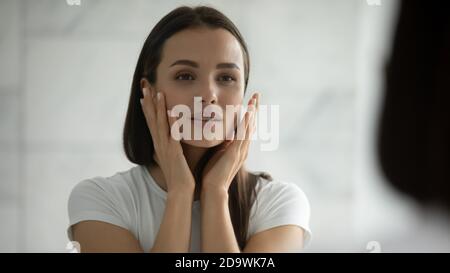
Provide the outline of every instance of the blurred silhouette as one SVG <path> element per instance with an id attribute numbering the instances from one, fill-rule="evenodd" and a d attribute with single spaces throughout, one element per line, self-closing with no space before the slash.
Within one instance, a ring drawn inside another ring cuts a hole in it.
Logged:
<path id="1" fill-rule="evenodd" d="M 450 59 L 450 14 L 445 1 L 433 1 L 405 0 L 401 2 L 400 11 L 394 37 L 391 56 L 386 68 L 386 83 L 379 124 L 378 151 L 382 171 L 391 185 L 403 193 L 413 198 L 425 208 L 434 208 L 438 207 L 444 211 L 447 217 L 450 213 Z"/>

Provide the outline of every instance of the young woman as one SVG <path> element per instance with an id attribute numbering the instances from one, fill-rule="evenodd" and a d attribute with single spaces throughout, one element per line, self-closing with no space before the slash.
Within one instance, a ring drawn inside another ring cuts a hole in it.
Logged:
<path id="1" fill-rule="evenodd" d="M 249 76 L 249 56 L 246 44 L 237 28 L 225 15 L 210 7 L 181 7 L 174 10 L 161 19 L 148 36 L 139 57 L 133 80 L 123 135 L 123 144 L 127 158 L 137 166 L 108 178 L 97 177 L 80 182 L 72 191 L 68 204 L 70 223 L 68 230 L 69 239 L 80 242 L 81 252 L 292 252 L 301 250 L 310 237 L 309 224 L 309 203 L 302 191 L 294 184 L 273 180 L 268 174 L 247 172 L 243 165 L 247 155 L 251 136 L 255 127 L 255 111 L 247 111 L 242 121 L 235 115 L 231 116 L 232 122 L 227 122 L 227 115 L 217 116 L 221 119 L 198 118 L 194 104 L 194 97 L 201 97 L 201 109 L 214 105 L 225 111 L 226 106 L 242 106 Z M 189 120 L 193 136 L 195 129 L 203 129 L 207 122 L 215 123 L 216 127 L 222 126 L 223 138 L 209 139 L 184 138 L 178 141 L 173 137 L 171 129 L 177 119 L 169 111 L 178 105 L 185 105 L 193 113 Z M 259 93 L 254 93 L 250 99 L 247 106 L 259 109 Z M 224 138 L 232 130 L 237 133 L 232 139 Z M 240 129 L 245 139 L 237 138 Z"/>

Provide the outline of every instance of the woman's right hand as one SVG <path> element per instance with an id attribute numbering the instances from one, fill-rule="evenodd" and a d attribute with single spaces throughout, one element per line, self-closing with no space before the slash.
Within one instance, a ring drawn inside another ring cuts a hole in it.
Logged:
<path id="1" fill-rule="evenodd" d="M 153 87 L 149 88 L 145 87 L 142 89 L 144 98 L 141 101 L 143 112 L 152 137 L 155 153 L 153 157 L 163 172 L 167 187 L 167 192 L 188 191 L 194 191 L 195 187 L 195 180 L 185 158 L 180 142 L 171 137 L 170 132 L 164 94 L 161 92 L 156 93 Z"/>

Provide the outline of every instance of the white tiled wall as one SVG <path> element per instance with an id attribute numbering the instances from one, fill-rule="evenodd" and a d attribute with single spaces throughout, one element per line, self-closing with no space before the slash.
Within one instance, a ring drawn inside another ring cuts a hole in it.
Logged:
<path id="1" fill-rule="evenodd" d="M 0 0 L 0 251 L 65 251 L 67 240 L 65 233 L 67 222 L 66 201 L 71 188 L 82 179 L 95 176 L 109 176 L 132 166 L 123 155 L 120 144 L 131 80 L 142 43 L 151 28 L 166 13 L 181 4 L 207 4 L 219 8 L 237 24 L 249 44 L 252 65 L 249 91 L 257 90 L 262 93 L 263 104 L 280 104 L 281 117 L 279 150 L 271 152 L 261 152 L 254 145 L 247 165 L 253 169 L 270 171 L 275 178 L 296 183 L 308 194 L 312 207 L 312 227 L 315 239 L 310 249 L 339 249 L 340 242 L 334 234 L 347 234 L 352 222 L 353 188 L 352 180 L 355 107 L 355 77 L 359 14 L 364 1 L 354 0 L 337 1 L 331 0 L 245 1 L 155 1 L 81 0 L 81 6 L 68 6 L 64 0 Z"/>

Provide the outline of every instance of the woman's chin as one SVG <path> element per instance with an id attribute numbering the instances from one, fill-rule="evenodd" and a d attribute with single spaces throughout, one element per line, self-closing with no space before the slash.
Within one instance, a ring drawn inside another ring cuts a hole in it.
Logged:
<path id="1" fill-rule="evenodd" d="M 221 144 L 225 140 L 205 140 L 207 139 L 199 140 L 186 140 L 182 139 L 181 142 L 188 145 L 201 148 L 209 148 L 214 147 Z"/>

